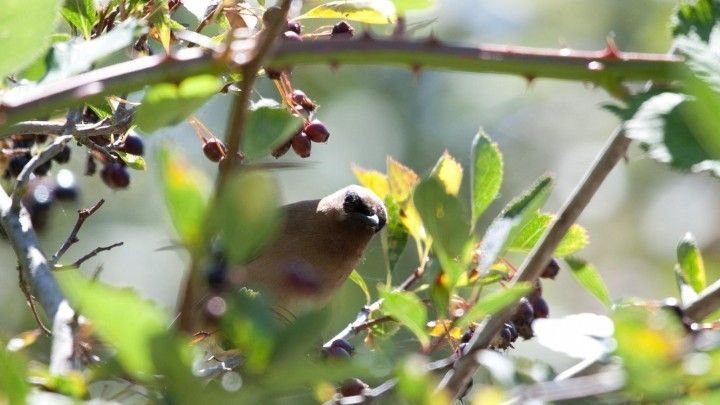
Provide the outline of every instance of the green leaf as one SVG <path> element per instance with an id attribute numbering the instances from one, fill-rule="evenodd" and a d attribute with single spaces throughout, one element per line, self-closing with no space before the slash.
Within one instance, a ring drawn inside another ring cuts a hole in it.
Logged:
<path id="1" fill-rule="evenodd" d="M 206 102 L 208 98 L 217 93 L 220 87 L 220 80 L 214 75 L 200 75 L 184 79 L 179 86 L 169 83 L 163 83 L 152 86 L 147 90 L 136 115 L 136 123 L 141 130 L 147 133 L 151 133 L 160 128 L 165 126 L 178 124 Z"/>
<path id="2" fill-rule="evenodd" d="M 673 35 L 676 36 L 694 34 L 707 41 L 714 26 L 717 24 L 718 16 L 720 16 L 720 3 L 716 0 L 680 0 L 676 13 L 673 17 L 672 26 Z"/>
<path id="3" fill-rule="evenodd" d="M 703 258 L 693 235 L 687 232 L 678 245 L 677 250 L 677 260 L 683 275 L 685 276 L 688 282 L 695 291 L 699 293 L 706 288 L 706 276 Z"/>
<path id="4" fill-rule="evenodd" d="M 170 53 L 171 29 L 172 21 L 167 0 L 156 0 L 151 14 L 150 19 L 157 34 L 157 37 L 168 55 Z"/>
<path id="5" fill-rule="evenodd" d="M 659 310 L 653 311 L 643 306 L 629 306 L 618 309 L 612 316 L 615 327 L 616 352 L 622 358 L 628 384 L 627 391 L 642 396 L 643 402 L 656 402 L 674 395 L 682 389 L 682 366 L 679 361 L 686 346 L 683 342 L 685 332 L 676 316 L 669 311 Z"/>
<path id="6" fill-rule="evenodd" d="M 535 215 L 548 198 L 554 182 L 550 176 L 544 176 L 527 192 L 509 203 L 504 210 L 490 225 L 486 231 L 480 246 L 482 254 L 479 262 L 478 271 L 482 277 L 490 267 L 506 250 L 508 245 L 515 239 L 522 229 Z"/>
<path id="7" fill-rule="evenodd" d="M 262 100 L 252 106 L 247 120 L 243 142 L 243 151 L 247 157 L 251 159 L 264 157 L 270 154 L 272 150 L 289 140 L 299 129 L 303 124 L 303 119 L 290 113 L 287 109 L 283 108 L 273 101 L 269 104 L 266 100 Z"/>
<path id="8" fill-rule="evenodd" d="M 655 95 L 651 94 L 649 99 L 641 103 L 635 111 L 628 111 L 633 114 L 631 119 L 625 123 L 625 135 L 634 140 L 637 140 L 650 157 L 677 169 L 695 172 L 707 171 L 716 176 L 720 176 L 720 162 L 713 159 L 703 146 L 697 141 L 705 135 L 697 136 L 693 134 L 694 130 L 689 123 L 700 119 L 696 102 L 681 94 L 665 92 Z M 649 95 L 640 95 L 642 99 Z"/>
<path id="9" fill-rule="evenodd" d="M 4 0 L 0 14 L 0 55 L 4 55 L 0 60 L 0 79 L 21 70 L 32 63 L 45 52 L 50 42 L 50 37 L 56 25 L 56 19 L 62 3 L 60 0 L 35 0 L 31 1 L 19 0 Z"/>
<path id="10" fill-rule="evenodd" d="M 392 291 L 381 289 L 380 294 L 383 299 L 382 308 L 385 314 L 391 316 L 410 330 L 418 339 L 423 347 L 427 347 L 430 342 L 430 340 L 426 332 L 427 314 L 427 309 L 423 303 L 414 293 L 407 291 Z"/>
<path id="11" fill-rule="evenodd" d="M 472 241 L 470 234 L 470 225 L 464 208 L 458 198 L 446 193 L 444 185 L 434 176 L 418 184 L 414 192 L 413 200 L 422 220 L 423 225 L 428 234 L 433 238 L 433 247 L 445 271 L 450 279 L 449 284 L 453 287 L 457 282 L 464 267 L 465 256 Z M 451 264 L 456 259 L 460 259 L 462 264 L 458 265 Z"/>
<path id="12" fill-rule="evenodd" d="M 0 403 L 14 405 L 26 404 L 26 399 L 30 391 L 30 387 L 27 381 L 27 364 L 18 353 L 14 353 L 6 349 L 4 344 L 1 344 L 0 351 Z"/>
<path id="13" fill-rule="evenodd" d="M 385 203 L 387 218 L 385 230 L 381 235 L 381 240 L 387 264 L 388 271 L 392 272 L 396 264 L 406 247 L 408 238 L 408 233 L 401 220 L 401 210 L 400 205 L 396 202 L 392 196 L 388 195 L 385 199 Z"/>
<path id="14" fill-rule="evenodd" d="M 538 210 L 519 231 L 517 235 L 507 247 L 509 251 L 529 252 L 538 242 L 554 218 L 553 214 L 540 213 Z M 574 223 L 565 235 L 554 252 L 554 256 L 563 257 L 573 254 L 587 246 L 588 242 L 587 230 Z"/>
<path id="15" fill-rule="evenodd" d="M 160 166 L 163 183 L 163 190 L 170 217 L 183 243 L 190 247 L 197 247 L 201 244 L 207 209 L 207 191 L 209 187 L 209 181 L 202 172 L 194 169 L 176 153 L 164 148 L 160 152 Z"/>
<path id="16" fill-rule="evenodd" d="M 454 196 L 457 196 L 459 192 L 462 180 L 463 171 L 462 167 L 446 150 L 436 164 L 432 171 L 430 176 L 437 178 L 444 187 L 447 194 Z"/>
<path id="17" fill-rule="evenodd" d="M 89 40 L 93 27 L 99 20 L 94 0 L 66 0 L 61 12 L 62 15 L 68 23 L 80 31 L 85 38 Z"/>
<path id="18" fill-rule="evenodd" d="M 371 296 L 367 285 L 365 281 L 361 275 L 354 269 L 349 276 L 349 279 L 359 287 L 364 294 L 366 299 L 366 303 L 370 304 L 371 300 Z"/>
<path id="19" fill-rule="evenodd" d="M 357 21 L 369 24 L 388 24 L 394 22 L 396 13 L 394 3 L 388 0 L 339 0 L 325 3 L 310 10 L 296 19 L 318 18 L 329 19 L 343 19 Z"/>
<path id="20" fill-rule="evenodd" d="M 390 192 L 390 188 L 387 175 L 375 170 L 367 170 L 354 164 L 352 166 L 352 171 L 360 184 L 374 192 L 381 200 L 385 200 Z"/>
<path id="21" fill-rule="evenodd" d="M 427 359 L 418 355 L 409 355 L 397 367 L 395 374 L 397 377 L 397 392 L 402 400 L 400 403 L 431 405 L 449 405 L 453 403 L 452 398 L 445 390 L 436 391 L 435 388 L 439 382 L 434 381 L 433 374 L 428 371 L 427 363 Z"/>
<path id="22" fill-rule="evenodd" d="M 507 288 L 497 290 L 481 297 L 459 320 L 456 324 L 459 328 L 466 328 L 470 323 L 478 321 L 485 317 L 501 311 L 507 307 L 518 303 L 521 298 L 529 294 L 533 287 L 528 283 L 519 283 Z"/>
<path id="23" fill-rule="evenodd" d="M 402 15 L 409 10 L 422 10 L 427 9 L 434 5 L 434 1 L 430 0 L 392 0 L 398 15 Z"/>
<path id="24" fill-rule="evenodd" d="M 279 209 L 279 191 L 277 185 L 272 176 L 265 172 L 257 170 L 242 172 L 227 180 L 220 195 L 216 208 L 212 210 L 212 222 L 215 230 L 219 230 L 225 252 L 232 263 L 246 263 L 257 256 L 266 245 L 273 240 L 279 229 L 282 222 L 281 213 Z"/>
<path id="25" fill-rule="evenodd" d="M 128 373 L 141 380 L 151 379 L 156 370 L 151 359 L 151 343 L 156 336 L 166 333 L 170 320 L 167 314 L 150 301 L 139 297 L 136 293 L 128 289 L 117 289 L 85 278 L 78 271 L 66 271 L 57 274 L 58 282 L 74 308 L 91 320 L 95 332 L 104 340 L 116 349 L 118 359 Z"/>
<path id="26" fill-rule="evenodd" d="M 565 257 L 565 261 L 571 269 L 571 273 L 580 284 L 582 286 L 602 303 L 605 307 L 610 308 L 612 304 L 612 302 L 604 282 L 594 266 L 583 259 L 575 257 Z"/>
<path id="27" fill-rule="evenodd" d="M 115 151 L 118 155 L 126 164 L 129 168 L 136 170 L 146 170 L 146 163 L 143 157 L 116 150 Z"/>
<path id="28" fill-rule="evenodd" d="M 502 156 L 496 143 L 492 142 L 481 128 L 476 135 L 473 142 L 471 159 L 472 163 L 471 181 L 472 219 L 473 227 L 487 207 L 497 198 L 502 183 L 503 171 L 503 163 Z"/>

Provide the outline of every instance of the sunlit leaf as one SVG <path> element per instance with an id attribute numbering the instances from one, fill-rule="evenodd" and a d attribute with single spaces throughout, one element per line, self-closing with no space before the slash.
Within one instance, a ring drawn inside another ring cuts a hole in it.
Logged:
<path id="1" fill-rule="evenodd" d="M 504 288 L 482 296 L 471 308 L 469 308 L 456 324 L 459 328 L 465 328 L 471 323 L 481 320 L 485 317 L 496 313 L 509 306 L 516 304 L 520 299 L 528 294 L 532 289 L 531 285 L 527 283 L 518 283 L 508 288 Z"/>
<path id="2" fill-rule="evenodd" d="M 420 180 L 417 174 L 411 169 L 403 165 L 391 157 L 387 157 L 387 175 L 390 194 L 401 204 L 410 199 L 413 190 Z"/>
<path id="3" fill-rule="evenodd" d="M 427 309 L 423 303 L 414 293 L 406 291 L 397 291 L 381 290 L 380 294 L 383 299 L 382 309 L 386 315 L 389 315 L 406 327 L 417 337 L 423 347 L 426 347 L 430 341 L 425 329 L 427 321 Z"/>
<path id="4" fill-rule="evenodd" d="M 717 24 L 718 16 L 720 16 L 720 4 L 715 0 L 681 0 L 677 8 L 677 12 L 673 17 L 672 25 L 674 36 L 694 34 L 707 41 L 712 30 Z"/>
<path id="5" fill-rule="evenodd" d="M 703 259 L 694 237 L 691 233 L 687 233 L 679 243 L 677 249 L 677 260 L 681 270 L 688 282 L 696 292 L 700 293 L 706 286 L 706 277 Z"/>
<path id="6" fill-rule="evenodd" d="M 171 24 L 172 22 L 167 0 L 156 0 L 152 9 L 150 17 L 154 29 L 153 31 L 158 40 L 163 46 L 163 47 L 168 55 L 170 53 L 171 31 Z"/>
<path id="7" fill-rule="evenodd" d="M 699 295 L 688 282 L 681 269 L 679 265 L 675 265 L 674 272 L 681 302 L 685 306 L 689 305 L 696 301 Z"/>
<path id="8" fill-rule="evenodd" d="M 355 176 L 360 184 L 374 192 L 381 200 L 386 200 L 389 193 L 389 185 L 387 176 L 379 171 L 373 170 L 367 170 L 353 164 L 352 169 Z"/>
<path id="9" fill-rule="evenodd" d="M 220 87 L 220 82 L 218 78 L 212 75 L 201 75 L 188 78 L 182 81 L 179 86 L 171 83 L 163 83 L 152 86 L 147 90 L 136 115 L 136 123 L 141 130 L 147 133 L 151 133 L 160 128 L 165 126 L 178 124 L 207 101 L 208 98 L 217 93 Z"/>
<path id="10" fill-rule="evenodd" d="M 116 349 L 118 359 L 128 373 L 136 378 L 144 380 L 152 377 L 155 371 L 152 361 L 151 344 L 155 337 L 166 332 L 170 321 L 168 315 L 153 303 L 140 297 L 134 292 L 128 289 L 117 289 L 86 278 L 76 271 L 68 271 L 57 274 L 58 282 L 74 308 L 91 320 L 94 329 L 100 337 Z"/>
<path id="11" fill-rule="evenodd" d="M 386 0 L 339 0 L 328 2 L 320 5 L 310 10 L 296 19 L 318 18 L 329 19 L 343 19 L 357 21 L 369 24 L 388 24 L 394 22 L 396 13 L 395 7 L 392 1 Z"/>
<path id="12" fill-rule="evenodd" d="M 268 156 L 272 150 L 286 142 L 296 133 L 303 123 L 303 119 L 288 112 L 287 108 L 283 108 L 275 103 L 269 103 L 262 100 L 253 105 L 249 113 L 245 129 L 245 133 L 243 139 L 243 151 L 247 157 L 252 159 Z"/>
<path id="13" fill-rule="evenodd" d="M 257 256 L 263 247 L 274 238 L 280 227 L 282 220 L 279 208 L 279 192 L 276 182 L 270 174 L 257 170 L 246 172 L 242 172 L 229 179 L 225 184 L 217 205 L 214 209 L 211 217 L 214 229 L 219 230 L 224 250 L 230 261 L 234 263 L 246 263 Z"/>
<path id="14" fill-rule="evenodd" d="M 565 261 L 571 269 L 571 273 L 582 286 L 602 303 L 605 307 L 610 308 L 612 302 L 604 282 L 599 274 L 593 265 L 582 259 L 574 257 L 566 257 Z"/>
<path id="15" fill-rule="evenodd" d="M 503 171 L 503 163 L 502 156 L 496 143 L 492 142 L 481 128 L 474 138 L 472 147 L 471 186 L 472 216 L 472 222 L 473 226 L 487 208 L 497 197 L 502 183 Z"/>
<path id="16" fill-rule="evenodd" d="M 434 167 L 431 173 L 431 177 L 437 178 L 444 187 L 447 194 L 457 196 L 461 186 L 463 171 L 462 166 L 446 151 L 445 151 Z"/>
<path id="17" fill-rule="evenodd" d="M 0 55 L 4 55 L 0 60 L 0 77 L 4 77 L 12 73 L 17 72 L 29 65 L 45 52 L 50 42 L 50 36 L 54 29 L 59 10 L 63 2 L 59 0 L 37 0 L 33 1 L 15 0 L 4 0 L 2 4 L 2 12 L 0 12 Z"/>
<path id="18" fill-rule="evenodd" d="M 449 336 L 455 340 L 459 340 L 462 336 L 464 332 L 462 329 L 456 326 L 453 326 L 452 321 L 447 319 L 443 319 L 435 321 L 431 321 L 428 325 L 430 329 L 428 333 L 431 337 Z"/>
<path id="19" fill-rule="evenodd" d="M 193 168 L 183 159 L 174 152 L 167 149 L 160 149 L 160 166 L 163 183 L 163 190 L 169 214 L 181 240 L 188 246 L 196 246 L 200 243 L 203 233 L 204 223 L 206 219 L 207 203 L 206 193 L 209 188 L 209 181 L 203 173 Z"/>
<path id="20" fill-rule="evenodd" d="M 366 303 L 370 304 L 371 300 L 371 296 L 367 285 L 365 281 L 361 275 L 354 269 L 349 276 L 349 279 L 359 287 L 363 293 L 366 299 Z"/>
<path id="21" fill-rule="evenodd" d="M 94 0 L 66 0 L 61 12 L 66 21 L 81 32 L 85 39 L 89 39 L 92 31 L 93 27 L 99 20 Z"/>
<path id="22" fill-rule="evenodd" d="M 129 168 L 136 170 L 146 170 L 146 162 L 142 156 L 134 155 L 121 151 L 116 150 L 115 152 Z"/>
<path id="23" fill-rule="evenodd" d="M 536 212 L 519 231 L 515 238 L 508 246 L 508 250 L 512 251 L 529 252 L 539 242 L 541 237 L 547 229 L 553 219 L 553 215 L 544 213 Z M 565 235 L 554 252 L 554 256 L 561 257 L 567 256 L 573 254 L 587 246 L 588 242 L 587 230 L 574 223 Z"/>
<path id="24" fill-rule="evenodd" d="M 478 271 L 482 276 L 499 257 L 503 254 L 510 242 L 514 240 L 526 223 L 532 219 L 535 214 L 548 198 L 554 182 L 550 176 L 544 176 L 527 192 L 509 203 L 501 214 L 489 226 L 480 245 L 481 254 Z"/>
<path id="25" fill-rule="evenodd" d="M 30 386 L 27 380 L 27 364 L 19 354 L 11 352 L 2 345 L 0 347 L 0 403 L 6 403 L 12 405 L 21 405 L 27 402 L 26 398 L 30 392 Z"/>
<path id="26" fill-rule="evenodd" d="M 434 5 L 434 0 L 392 0 L 392 1 L 396 8 L 397 14 L 401 15 L 410 10 L 422 10 L 427 9 Z"/>

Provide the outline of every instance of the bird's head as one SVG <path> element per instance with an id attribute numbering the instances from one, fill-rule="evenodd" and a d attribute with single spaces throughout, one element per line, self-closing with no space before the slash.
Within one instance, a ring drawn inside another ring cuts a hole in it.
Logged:
<path id="1" fill-rule="evenodd" d="M 335 217 L 336 220 L 350 227 L 370 230 L 374 233 L 379 232 L 385 225 L 387 218 L 385 206 L 380 198 L 367 188 L 356 185 L 351 185 L 325 197 L 318 203 L 318 211 L 322 211 Z"/>

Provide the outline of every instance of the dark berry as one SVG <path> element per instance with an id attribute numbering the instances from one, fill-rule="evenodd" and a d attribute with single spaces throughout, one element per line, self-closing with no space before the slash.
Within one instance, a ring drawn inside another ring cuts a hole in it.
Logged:
<path id="1" fill-rule="evenodd" d="M 212 263 L 208 266 L 206 274 L 206 279 L 210 288 L 214 291 L 222 291 L 227 282 L 228 275 L 227 268 L 227 264 L 223 257 L 219 257 L 213 259 Z"/>
<path id="2" fill-rule="evenodd" d="M 278 158 L 282 156 L 286 153 L 287 153 L 291 146 L 291 141 L 287 141 L 272 151 L 272 156 L 276 158 Z"/>
<path id="3" fill-rule="evenodd" d="M 300 106 L 307 111 L 311 112 L 315 110 L 317 106 L 302 90 L 297 90 L 297 89 L 292 92 L 291 98 L 295 104 Z"/>
<path id="4" fill-rule="evenodd" d="M 525 323 L 531 323 L 534 318 L 534 309 L 532 305 L 527 298 L 522 298 L 513 316 L 513 320 Z"/>
<path id="5" fill-rule="evenodd" d="M 354 353 L 354 347 L 348 342 L 344 339 L 336 339 L 331 343 L 331 347 L 339 347 L 345 350 L 350 354 Z"/>
<path id="6" fill-rule="evenodd" d="M 543 272 L 540 277 L 542 278 L 546 278 L 553 279 L 556 277 L 559 272 L 560 268 L 558 261 L 554 258 L 548 263 L 548 264 L 543 271 Z"/>
<path id="7" fill-rule="evenodd" d="M 331 38 L 342 39 L 348 39 L 353 37 L 354 33 L 354 28 L 349 24 L 345 21 L 341 21 L 334 25 L 331 34 Z"/>
<path id="8" fill-rule="evenodd" d="M 344 397 L 358 396 L 363 394 L 363 391 L 369 386 L 361 380 L 357 378 L 352 378 L 343 382 L 343 384 L 339 387 L 338 392 Z"/>
<path id="9" fill-rule="evenodd" d="M 90 107 L 86 107 L 82 118 L 85 123 L 96 123 L 101 120 L 100 119 L 98 115 Z"/>
<path id="10" fill-rule="evenodd" d="M 286 31 L 290 31 L 300 35 L 302 30 L 302 25 L 298 22 L 288 22 L 287 24 Z"/>
<path id="11" fill-rule="evenodd" d="M 133 155 L 142 156 L 144 155 L 144 144 L 142 139 L 140 136 L 132 134 L 128 134 L 120 145 L 117 146 L 117 150 L 119 150 Z"/>
<path id="12" fill-rule="evenodd" d="M 472 337 L 473 333 L 473 332 L 469 330 L 465 332 L 464 333 L 461 337 L 460 341 L 461 343 L 465 343 L 469 342 Z"/>
<path id="13" fill-rule="evenodd" d="M 97 165 L 92 155 L 88 154 L 86 162 L 85 175 L 88 176 L 92 176 L 96 173 L 97 167 Z"/>
<path id="14" fill-rule="evenodd" d="M 262 17 L 263 22 L 266 26 L 271 25 L 278 21 L 282 16 L 282 11 L 278 6 L 274 6 L 268 8 L 264 13 Z"/>
<path id="15" fill-rule="evenodd" d="M 71 150 L 69 146 L 65 145 L 58 154 L 56 154 L 53 158 L 56 162 L 62 164 L 66 163 L 70 160 L 71 154 Z"/>
<path id="16" fill-rule="evenodd" d="M 513 321 L 513 324 L 519 336 L 526 340 L 531 339 L 534 335 L 532 329 L 531 324 L 527 322 L 517 322 Z"/>
<path id="17" fill-rule="evenodd" d="M 31 155 L 28 153 L 24 154 L 15 156 L 10 159 L 7 171 L 14 177 L 17 177 L 25 166 L 31 159 Z"/>
<path id="18" fill-rule="evenodd" d="M 305 127 L 303 131 L 311 141 L 321 143 L 327 142 L 328 138 L 329 140 L 330 133 L 322 122 L 318 120 L 314 120 Z"/>
<path id="19" fill-rule="evenodd" d="M 30 148 L 35 142 L 35 138 L 32 136 L 19 135 L 12 138 L 13 140 L 13 147 L 16 148 Z"/>
<path id="20" fill-rule="evenodd" d="M 291 141 L 291 145 L 296 154 L 303 158 L 309 157 L 311 153 L 311 142 L 307 135 L 303 131 L 293 136 Z"/>
<path id="21" fill-rule="evenodd" d="M 102 146 L 106 146 L 110 144 L 111 140 L 110 141 L 110 137 L 102 135 L 95 135 L 97 136 L 93 136 L 89 137 L 90 140 L 95 143 Z"/>
<path id="22" fill-rule="evenodd" d="M 223 142 L 216 138 L 208 139 L 203 146 L 203 152 L 208 159 L 214 162 L 219 162 L 226 154 L 227 150 Z"/>
<path id="23" fill-rule="evenodd" d="M 329 348 L 323 349 L 323 353 L 326 358 L 333 359 L 342 360 L 350 358 L 350 353 L 341 347 L 332 346 Z"/>
<path id="24" fill-rule="evenodd" d="M 110 162 L 104 166 L 100 173 L 102 179 L 105 184 L 111 188 L 116 189 L 120 189 L 128 187 L 130 180 L 130 175 L 127 169 L 123 164 L 116 162 Z"/>
<path id="25" fill-rule="evenodd" d="M 56 186 L 53 191 L 54 198 L 61 201 L 72 201 L 77 199 L 78 195 L 78 186 L 74 174 L 69 169 L 60 169 L 56 175 Z"/>
<path id="26" fill-rule="evenodd" d="M 531 297 L 531 303 L 534 314 L 535 319 L 542 318 L 547 318 L 549 314 L 549 308 L 546 301 L 541 297 Z"/>
<path id="27" fill-rule="evenodd" d="M 510 335 L 510 342 L 512 342 L 516 341 L 519 335 L 513 323 L 505 323 L 504 328 L 504 329 L 508 330 L 508 331 Z"/>
<path id="28" fill-rule="evenodd" d="M 36 167 L 33 171 L 34 174 L 38 176 L 45 176 L 48 172 L 50 169 L 52 165 L 52 160 L 49 159 L 44 163 Z"/>
<path id="29" fill-rule="evenodd" d="M 282 34 L 282 38 L 287 41 L 292 42 L 302 42 L 302 37 L 301 37 L 296 33 L 292 31 L 286 31 Z"/>

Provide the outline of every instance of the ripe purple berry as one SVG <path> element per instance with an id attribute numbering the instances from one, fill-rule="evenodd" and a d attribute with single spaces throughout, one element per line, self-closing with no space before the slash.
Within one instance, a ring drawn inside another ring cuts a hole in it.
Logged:
<path id="1" fill-rule="evenodd" d="M 309 157 L 311 153 L 311 142 L 307 135 L 303 132 L 295 134 L 291 141 L 291 145 L 296 154 L 303 158 Z"/>
<path id="2" fill-rule="evenodd" d="M 140 156 L 144 155 L 144 146 L 142 138 L 136 135 L 132 134 L 128 134 L 120 145 L 117 146 L 117 150 L 118 150 L 134 155 Z"/>
<path id="3" fill-rule="evenodd" d="M 61 151 L 56 155 L 53 158 L 56 162 L 62 164 L 66 163 L 70 160 L 71 154 L 71 150 L 69 146 L 65 145 Z"/>
<path id="4" fill-rule="evenodd" d="M 543 271 L 543 272 L 540 277 L 542 278 L 546 278 L 553 279 L 556 277 L 559 272 L 560 268 L 558 261 L 554 258 L 548 263 L 548 264 Z"/>
<path id="5" fill-rule="evenodd" d="M 353 37 L 354 33 L 354 28 L 349 24 L 345 21 L 341 21 L 334 25 L 331 34 L 331 38 L 336 39 L 348 39 Z"/>
<path id="6" fill-rule="evenodd" d="M 330 133 L 322 122 L 318 120 L 314 120 L 307 125 L 306 125 L 303 131 L 311 141 L 321 143 L 327 142 L 330 135 Z"/>
<path id="7" fill-rule="evenodd" d="M 15 156 L 10 159 L 9 164 L 7 170 L 13 177 L 17 177 L 20 173 L 26 164 L 31 160 L 31 156 L 28 152 L 24 154 Z"/>
<path id="8" fill-rule="evenodd" d="M 219 162 L 226 154 L 227 150 L 223 142 L 216 138 L 213 138 L 208 140 L 204 143 L 203 148 L 203 152 L 208 159 L 214 162 Z"/>
<path id="9" fill-rule="evenodd" d="M 126 167 L 120 163 L 116 162 L 110 162 L 104 166 L 100 173 L 102 179 L 105 184 L 111 188 L 116 189 L 122 189 L 128 187 L 130 180 L 130 176 Z"/>
<path id="10" fill-rule="evenodd" d="M 295 89 L 292 93 L 291 97 L 294 103 L 302 107 L 305 111 L 311 112 L 315 110 L 317 106 L 302 90 Z"/>
<path id="11" fill-rule="evenodd" d="M 331 347 L 338 347 L 342 348 L 351 354 L 355 351 L 355 349 L 349 342 L 344 339 L 336 339 L 331 343 Z"/>
<path id="12" fill-rule="evenodd" d="M 547 302 L 541 297 L 531 297 L 531 301 L 532 307 L 534 314 L 535 319 L 542 318 L 547 318 L 549 314 L 549 308 Z"/>

